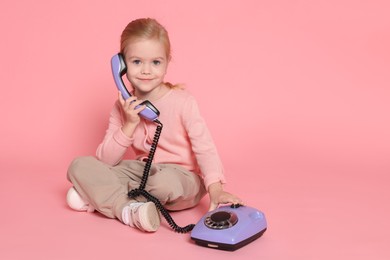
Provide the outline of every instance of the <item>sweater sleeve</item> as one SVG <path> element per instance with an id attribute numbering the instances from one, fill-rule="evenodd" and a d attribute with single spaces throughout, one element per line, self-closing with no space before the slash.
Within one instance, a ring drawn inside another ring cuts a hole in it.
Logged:
<path id="1" fill-rule="evenodd" d="M 213 140 L 204 120 L 200 113 L 196 100 L 191 95 L 185 104 L 183 111 L 182 119 L 190 140 L 192 147 L 194 153 L 203 178 L 207 189 L 210 184 L 218 182 L 226 183 L 222 164 Z"/>
<path id="2" fill-rule="evenodd" d="M 101 161 L 110 165 L 115 165 L 120 162 L 126 152 L 128 148 L 132 143 L 133 139 L 128 137 L 122 132 L 121 128 L 123 124 L 122 118 L 120 110 L 119 104 L 120 103 L 116 102 L 110 114 L 108 129 L 107 129 L 103 140 L 98 147 L 96 153 L 97 158 Z"/>

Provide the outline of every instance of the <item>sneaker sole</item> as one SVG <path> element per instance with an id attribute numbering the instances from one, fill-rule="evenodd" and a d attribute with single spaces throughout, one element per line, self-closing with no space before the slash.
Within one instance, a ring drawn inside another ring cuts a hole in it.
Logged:
<path id="1" fill-rule="evenodd" d="M 143 229 L 148 232 L 154 232 L 158 230 L 161 221 L 159 213 L 154 203 L 152 202 L 146 202 L 140 209 L 140 221 Z"/>

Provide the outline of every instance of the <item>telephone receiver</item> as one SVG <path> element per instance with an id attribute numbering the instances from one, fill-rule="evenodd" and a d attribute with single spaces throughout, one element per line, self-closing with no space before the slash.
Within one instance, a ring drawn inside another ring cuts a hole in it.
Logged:
<path id="1" fill-rule="evenodd" d="M 124 100 L 128 99 L 131 95 L 129 91 L 127 89 L 122 79 L 122 76 L 126 73 L 127 69 L 127 67 L 123 56 L 120 52 L 111 58 L 111 65 L 113 77 L 115 82 L 118 89 L 121 93 Z M 156 107 L 150 102 L 150 101 L 146 100 L 139 105 L 145 105 L 146 107 L 138 114 L 142 117 L 150 121 L 154 121 L 157 120 L 160 113 Z M 139 106 L 135 107 L 138 108 Z"/>

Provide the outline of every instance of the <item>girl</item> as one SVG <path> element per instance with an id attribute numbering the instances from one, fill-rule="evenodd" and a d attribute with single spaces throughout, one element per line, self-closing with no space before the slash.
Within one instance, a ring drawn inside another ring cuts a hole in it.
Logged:
<path id="1" fill-rule="evenodd" d="M 67 176 L 73 187 L 68 191 L 67 198 L 68 205 L 73 209 L 80 211 L 97 211 L 110 218 L 116 218 L 125 224 L 147 232 L 155 232 L 160 224 L 160 216 L 154 204 L 141 197 L 130 199 L 127 194 L 131 190 L 139 187 L 145 164 L 144 160 L 148 155 L 156 127 L 154 123 L 141 118 L 138 114 L 146 107 L 140 104 L 145 100 L 151 101 L 161 113 L 159 119 L 164 125 L 145 189 L 161 201 L 167 210 L 182 210 L 196 206 L 207 192 L 210 199 L 209 209 L 212 210 L 222 203 L 242 204 L 241 199 L 223 190 L 222 186 L 225 182 L 221 162 L 209 132 L 200 114 L 195 99 L 185 90 L 164 81 L 171 55 L 170 43 L 167 31 L 155 19 L 136 19 L 129 23 L 122 33 L 120 51 L 127 65 L 126 75 L 133 89 L 132 96 L 125 101 L 118 92 L 118 99 L 111 112 L 107 131 L 102 142 L 97 148 L 96 157 L 86 157 L 76 158 L 70 165 Z M 132 148 L 136 156 L 136 160 L 122 160 L 128 148 Z"/>

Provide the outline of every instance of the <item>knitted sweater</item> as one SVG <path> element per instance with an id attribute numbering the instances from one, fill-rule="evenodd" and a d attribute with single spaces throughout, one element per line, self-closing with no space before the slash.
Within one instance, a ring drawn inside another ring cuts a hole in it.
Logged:
<path id="1" fill-rule="evenodd" d="M 181 166 L 199 175 L 203 178 L 206 188 L 211 184 L 217 182 L 225 183 L 226 182 L 223 172 L 223 168 L 220 159 L 213 141 L 208 129 L 200 113 L 196 100 L 187 91 L 179 89 L 171 89 L 168 93 L 161 98 L 152 103 L 160 112 L 159 120 L 164 125 L 154 158 L 153 163 L 176 164 Z M 131 138 L 127 137 L 121 130 L 124 120 L 124 116 L 119 103 L 120 102 L 116 102 L 111 112 L 109 120 L 109 125 L 102 143 L 98 147 L 96 154 L 99 160 L 111 165 L 115 165 L 122 160 L 128 148 L 131 147 L 136 155 L 136 159 L 142 159 L 148 156 L 151 145 L 156 128 L 156 124 L 141 118 L 141 121 L 135 130 Z"/>

